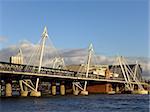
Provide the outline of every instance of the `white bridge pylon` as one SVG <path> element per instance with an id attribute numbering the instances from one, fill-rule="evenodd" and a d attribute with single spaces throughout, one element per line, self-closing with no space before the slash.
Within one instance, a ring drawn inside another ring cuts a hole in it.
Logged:
<path id="1" fill-rule="evenodd" d="M 84 86 L 83 88 L 80 82 L 75 82 L 71 83 L 73 84 L 73 91 L 74 95 L 78 95 L 81 90 L 81 94 L 84 95 L 88 95 L 87 86 L 87 81 L 84 81 Z M 88 50 L 88 58 L 86 66 L 86 74 L 85 74 L 87 79 L 87 77 L 88 77 L 90 65 L 91 61 L 92 53 L 94 50 L 93 51 L 93 46 L 91 43 Z M 81 67 L 82 67 L 82 66 L 81 65 Z M 79 71 L 78 70 L 78 72 L 79 72 Z M 79 92 L 79 90 L 80 90 L 80 91 Z"/>
<path id="2" fill-rule="evenodd" d="M 30 79 L 28 80 L 21 80 L 19 81 L 21 90 L 23 94 L 23 97 L 25 95 L 26 97 L 25 93 L 30 91 L 27 90 L 29 89 L 25 90 L 23 89 L 23 85 L 31 90 L 32 90 L 31 95 L 32 96 L 41 96 L 41 94 L 42 93 L 38 92 L 39 78 L 37 78 L 36 81 L 35 87 L 33 84 L 31 80 Z M 38 73 L 40 73 L 43 60 L 43 57 L 45 45 L 46 40 L 48 37 L 48 35 L 47 28 L 45 27 L 41 37 L 42 37 L 41 44 L 39 50 L 40 54 L 39 61 Z M 30 58 L 29 62 L 29 64 L 31 60 Z M 32 55 L 31 58 L 34 58 L 32 56 L 34 55 Z M 28 69 L 28 66 L 25 68 Z"/>
<path id="3" fill-rule="evenodd" d="M 56 49 L 51 40 L 49 37 L 48 32 L 46 27 L 45 26 L 43 33 L 42 33 L 40 41 L 39 40 L 38 44 L 34 45 L 32 51 L 30 58 L 28 59 L 29 61 L 27 63 L 26 69 L 27 71 L 29 67 L 28 65 L 38 66 L 38 71 L 39 73 L 42 66 L 51 68 L 55 68 L 59 69 L 61 68 L 65 68 L 65 63 L 63 57 L 61 57 L 61 56 L 58 49 Z"/>
<path id="4" fill-rule="evenodd" d="M 140 82 L 137 77 L 137 71 L 139 66 L 137 62 L 136 61 L 136 65 L 134 71 L 132 70 L 125 59 L 126 58 L 121 57 L 123 56 L 118 56 L 117 58 L 117 62 L 118 62 L 121 68 L 123 76 L 125 80 L 126 81 L 125 86 L 128 92 L 129 91 L 134 92 L 134 88 L 135 90 L 134 85 L 135 84 L 130 83 L 134 81 L 137 85 L 139 89 L 139 90 L 141 93 L 142 94 L 147 93 L 147 92 L 140 83 Z"/>

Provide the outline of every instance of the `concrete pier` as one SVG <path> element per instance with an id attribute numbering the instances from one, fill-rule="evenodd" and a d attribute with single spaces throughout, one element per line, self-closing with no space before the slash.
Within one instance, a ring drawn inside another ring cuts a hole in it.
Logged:
<path id="1" fill-rule="evenodd" d="M 52 92 L 51 93 L 53 94 L 51 95 L 56 95 L 56 83 L 53 82 L 52 85 L 51 89 L 53 90 L 51 90 Z"/>
<path id="2" fill-rule="evenodd" d="M 20 91 L 20 96 L 24 97 L 28 96 L 28 91 Z"/>
<path id="3" fill-rule="evenodd" d="M 74 92 L 73 90 L 73 95 L 77 96 L 79 93 L 78 89 L 77 91 L 76 89 Z"/>
<path id="4" fill-rule="evenodd" d="M 115 91 L 116 89 L 116 93 L 119 93 L 119 87 L 117 83 L 116 87 Z"/>
<path id="5" fill-rule="evenodd" d="M 88 95 L 88 91 L 81 91 L 80 95 L 81 94 L 82 95 L 86 95 L 84 96 Z"/>
<path id="6" fill-rule="evenodd" d="M 39 91 L 31 91 L 30 96 L 36 97 L 40 97 L 41 96 L 41 92 Z"/>
<path id="7" fill-rule="evenodd" d="M 28 87 L 26 85 L 22 86 L 24 87 L 24 91 L 28 91 Z"/>
<path id="8" fill-rule="evenodd" d="M 5 95 L 8 96 L 12 96 L 12 87 L 11 83 L 6 83 L 5 90 Z"/>
<path id="9" fill-rule="evenodd" d="M 80 92 L 78 87 L 75 87 L 73 84 L 72 88 L 73 92 L 73 95 L 77 96 L 78 94 L 79 96 L 79 92 Z"/>
<path id="10" fill-rule="evenodd" d="M 28 88 L 24 85 L 22 84 L 22 80 L 19 80 L 20 92 L 20 96 L 24 97 L 28 96 Z"/>
<path id="11" fill-rule="evenodd" d="M 66 85 L 62 84 L 60 86 L 60 93 L 61 95 L 65 95 L 65 86 Z"/>

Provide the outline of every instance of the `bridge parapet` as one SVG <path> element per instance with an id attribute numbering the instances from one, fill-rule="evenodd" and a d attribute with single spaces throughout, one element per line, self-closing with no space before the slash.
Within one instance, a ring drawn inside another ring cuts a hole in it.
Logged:
<path id="1" fill-rule="evenodd" d="M 5 71 L 14 72 L 18 73 L 17 72 L 23 73 L 42 74 L 49 75 L 53 76 L 51 75 L 56 76 L 61 76 L 70 77 L 74 78 L 74 77 L 82 79 L 87 78 L 95 80 L 102 79 L 111 80 L 115 80 L 124 81 L 124 79 L 120 78 L 122 79 L 116 78 L 118 79 L 114 78 L 116 79 L 112 78 L 108 78 L 95 74 L 89 73 L 88 77 L 86 77 L 86 73 L 82 72 L 76 72 L 62 69 L 58 69 L 45 67 L 41 67 L 41 71 L 39 73 L 38 70 L 38 66 L 27 65 L 17 64 L 13 64 L 5 62 L 0 62 L 0 71 Z"/>

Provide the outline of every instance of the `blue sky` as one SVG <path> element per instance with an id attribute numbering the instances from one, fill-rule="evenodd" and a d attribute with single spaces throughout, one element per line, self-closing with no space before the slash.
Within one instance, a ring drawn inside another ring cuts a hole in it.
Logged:
<path id="1" fill-rule="evenodd" d="M 24 0 L 20 3 L 18 0 L 14 1 L 6 0 L 0 0 L 0 38 L 4 38 L 8 41 L 0 42 L 0 49 L 4 48 L 10 45 L 16 44 L 23 40 L 27 40 L 33 43 L 37 43 L 39 40 L 45 24 L 48 28 L 50 38 L 55 46 L 55 47 L 63 49 L 82 48 L 86 48 L 92 42 L 96 53 L 111 56 L 117 55 L 118 54 L 126 56 L 135 56 L 148 57 L 148 10 L 148 0 L 87 0 L 89 1 L 81 0 L 71 0 L 69 3 L 69 0 L 55 0 L 57 1 L 51 0 L 43 0 L 34 1 Z"/>

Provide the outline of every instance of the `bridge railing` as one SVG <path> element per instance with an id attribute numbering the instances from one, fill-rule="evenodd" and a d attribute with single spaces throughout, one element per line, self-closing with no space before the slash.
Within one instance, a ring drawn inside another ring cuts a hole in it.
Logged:
<path id="1" fill-rule="evenodd" d="M 78 73 L 76 72 L 67 70 L 59 69 L 45 67 L 41 67 L 41 69 L 40 73 L 38 73 L 38 66 L 27 65 L 17 64 L 13 64 L 5 62 L 0 62 L 0 70 L 4 71 L 8 71 L 21 72 L 34 73 L 41 74 L 55 75 L 60 76 L 64 76 L 75 77 L 86 78 L 86 73 L 84 72 L 78 72 Z M 93 74 L 89 73 L 88 78 L 97 79 L 106 79 L 106 77 L 95 74 Z M 122 80 L 124 79 L 119 79 L 119 78 L 116 80 Z M 110 80 L 114 80 L 113 78 Z"/>

